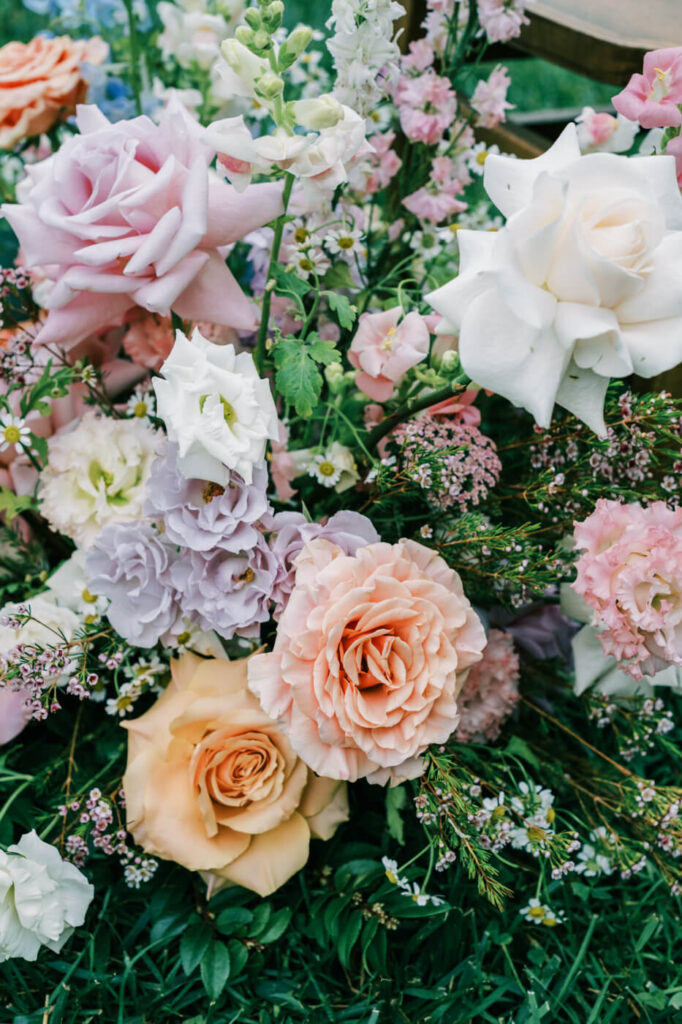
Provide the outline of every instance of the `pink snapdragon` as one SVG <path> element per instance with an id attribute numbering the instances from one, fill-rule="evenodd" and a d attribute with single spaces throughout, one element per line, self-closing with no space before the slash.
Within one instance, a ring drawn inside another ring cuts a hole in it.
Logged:
<path id="1" fill-rule="evenodd" d="M 506 42 L 520 35 L 522 26 L 530 23 L 524 12 L 524 0 L 478 0 L 478 15 L 481 26 L 485 32 L 490 43 L 501 42 Z"/>
<path id="2" fill-rule="evenodd" d="M 631 120 L 639 122 L 643 128 L 649 129 L 657 127 L 673 127 L 682 125 L 682 112 L 679 107 L 682 102 L 682 47 L 672 47 L 649 52 L 644 56 L 643 74 L 633 74 L 625 88 L 612 99 L 615 109 Z"/>
<path id="3" fill-rule="evenodd" d="M 581 523 L 576 524 L 574 534 L 576 547 L 583 551 L 577 562 L 577 580 L 571 585 L 595 611 L 600 640 L 605 654 L 615 657 L 633 678 L 641 679 L 643 675 L 653 675 L 671 663 L 682 667 L 682 508 L 670 508 L 661 500 L 645 508 L 637 503 L 624 504 L 600 498 L 593 513 Z"/>
<path id="4" fill-rule="evenodd" d="M 401 127 L 406 136 L 412 141 L 433 145 L 439 142 L 455 118 L 457 107 L 456 97 L 448 80 L 430 71 L 415 78 L 401 78 L 398 86 L 396 100 L 399 106 Z"/>
<path id="5" fill-rule="evenodd" d="M 398 306 L 380 313 L 364 313 L 360 318 L 357 331 L 352 341 L 348 354 L 349 362 L 360 371 L 356 378 L 356 385 L 375 402 L 384 402 L 391 398 L 394 388 L 408 370 L 426 358 L 429 351 L 429 332 L 423 318 L 417 312 L 411 312 L 399 323 L 403 310 Z"/>
<path id="6" fill-rule="evenodd" d="M 471 105 L 478 115 L 477 120 L 478 125 L 485 128 L 492 128 L 506 119 L 506 110 L 514 108 L 506 99 L 508 89 L 511 81 L 506 68 L 498 64 L 493 70 L 487 80 L 480 80 L 477 84 L 471 99 Z"/>

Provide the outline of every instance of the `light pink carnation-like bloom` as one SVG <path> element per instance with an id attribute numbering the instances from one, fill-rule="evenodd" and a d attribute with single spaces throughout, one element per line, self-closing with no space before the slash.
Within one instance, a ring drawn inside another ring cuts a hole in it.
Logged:
<path id="1" fill-rule="evenodd" d="M 478 115 L 477 122 L 481 127 L 491 128 L 506 120 L 506 111 L 514 106 L 506 100 L 507 91 L 511 82 L 506 69 L 501 65 L 497 65 L 492 71 L 487 81 L 482 79 L 478 82 L 471 98 L 471 105 Z"/>
<path id="2" fill-rule="evenodd" d="M 503 723 L 519 699 L 519 657 L 515 650 L 512 636 L 498 629 L 491 629 L 482 659 L 470 671 L 458 699 L 461 717 L 455 735 L 460 742 L 478 742 L 482 743 L 496 739 L 499 735 Z"/>
<path id="3" fill-rule="evenodd" d="M 682 47 L 672 47 L 649 52 L 644 56 L 643 74 L 633 74 L 625 88 L 613 98 L 613 104 L 617 111 L 629 119 L 638 122 L 646 129 L 657 127 L 673 127 L 682 125 L 682 112 L 679 107 L 682 102 Z"/>
<path id="4" fill-rule="evenodd" d="M 461 212 L 467 208 L 467 204 L 459 200 L 453 195 L 445 191 L 433 190 L 426 187 L 422 187 L 403 199 L 402 204 L 412 213 L 421 220 L 426 220 L 436 224 L 455 214 Z"/>
<path id="5" fill-rule="evenodd" d="M 158 126 L 146 116 L 111 124 L 95 106 L 78 107 L 77 123 L 81 134 L 69 138 L 53 156 L 27 169 L 31 188 L 22 204 L 7 204 L 1 208 L 18 236 L 27 266 L 43 266 L 54 285 L 48 299 L 49 316 L 35 341 L 70 346 L 92 332 L 122 322 L 134 306 L 167 316 L 171 308 L 184 319 L 203 320 L 252 330 L 257 322 L 253 307 L 226 266 L 220 250 L 277 216 L 282 209 L 279 185 L 256 185 L 239 194 L 227 183 L 211 179 L 209 165 L 214 151 L 203 143 L 202 129 L 174 99 L 162 114 Z"/>
<path id="6" fill-rule="evenodd" d="M 478 15 L 481 26 L 485 32 L 490 43 L 501 42 L 506 42 L 520 35 L 522 25 L 529 25 L 529 20 L 524 14 L 524 0 L 478 0 Z"/>
<path id="7" fill-rule="evenodd" d="M 365 313 L 360 317 L 357 331 L 350 346 L 348 357 L 352 365 L 361 371 L 356 378 L 356 385 L 368 396 L 378 402 L 384 402 L 391 398 L 395 384 L 399 382 L 407 371 L 427 357 L 429 349 L 429 332 L 423 318 L 417 312 L 410 312 L 398 326 L 403 310 L 398 306 L 381 313 Z"/>
<path id="8" fill-rule="evenodd" d="M 577 580 L 571 585 L 596 612 L 596 625 L 600 627 L 599 637 L 605 654 L 627 663 L 620 666 L 634 678 L 641 679 L 643 674 L 651 676 L 671 663 L 682 667 L 682 508 L 671 509 L 663 502 L 656 502 L 645 509 L 637 503 L 624 504 L 601 498 L 591 516 L 574 527 L 575 546 L 584 551 L 577 562 Z"/>
<path id="9" fill-rule="evenodd" d="M 297 561 L 296 584 L 279 622 L 274 651 L 249 659 L 249 689 L 258 696 L 264 710 L 280 724 L 298 755 L 321 776 L 352 781 L 362 777 L 379 784 L 417 777 L 422 771 L 421 755 L 431 743 L 444 743 L 459 722 L 457 697 L 469 668 L 479 660 L 486 640 L 483 627 L 464 594 L 460 578 L 434 551 L 408 539 L 397 544 L 375 543 L 359 549 L 355 556 L 348 556 L 336 545 L 318 538 L 307 544 Z"/>
<path id="10" fill-rule="evenodd" d="M 428 72 L 417 77 L 401 79 L 396 97 L 400 112 L 400 122 L 404 133 L 410 140 L 434 145 L 441 140 L 444 133 L 454 121 L 457 107 L 456 96 L 447 79 L 432 72 Z"/>

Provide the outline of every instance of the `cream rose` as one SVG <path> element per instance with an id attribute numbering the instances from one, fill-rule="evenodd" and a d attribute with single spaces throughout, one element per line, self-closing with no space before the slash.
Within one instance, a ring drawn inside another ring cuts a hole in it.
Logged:
<path id="1" fill-rule="evenodd" d="M 310 836 L 327 839 L 349 815 L 345 785 L 315 776 L 293 751 L 286 738 L 246 689 L 248 659 L 232 662 L 202 659 L 187 653 L 172 665 L 172 682 L 149 711 L 137 719 L 123 724 L 129 731 L 128 761 L 123 783 L 127 799 L 128 829 L 147 852 L 202 873 L 209 885 L 209 895 L 227 884 L 239 884 L 266 897 L 304 866 L 308 858 Z"/>
<path id="2" fill-rule="evenodd" d="M 649 378 L 682 362 L 682 291 L 679 286 L 682 258 L 682 205 L 672 157 L 629 158 L 603 152 L 581 156 L 575 124 L 569 125 L 548 152 L 531 161 L 492 155 L 485 162 L 484 186 L 508 223 L 497 233 L 459 231 L 460 275 L 427 298 L 448 321 L 438 329 L 459 332 L 459 352 L 463 368 L 477 384 L 496 392 L 529 411 L 541 427 L 549 426 L 555 402 L 571 412 L 599 433 L 604 433 L 603 402 L 609 379 L 632 373 Z"/>

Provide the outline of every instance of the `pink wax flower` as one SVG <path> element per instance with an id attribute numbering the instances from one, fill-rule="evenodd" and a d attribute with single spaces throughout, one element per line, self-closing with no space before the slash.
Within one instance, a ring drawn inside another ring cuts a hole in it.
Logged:
<path id="1" fill-rule="evenodd" d="M 416 78 L 401 79 L 397 97 L 400 113 L 400 122 L 404 133 L 410 140 L 432 145 L 438 143 L 442 138 L 444 133 L 454 121 L 457 107 L 456 98 L 448 80 L 432 72 L 428 72 Z"/>
<path id="2" fill-rule="evenodd" d="M 478 115 L 477 124 L 482 127 L 491 128 L 506 120 L 506 110 L 512 109 L 513 105 L 507 102 L 506 97 L 511 80 L 507 73 L 507 69 L 498 64 L 492 71 L 487 81 L 481 79 L 477 84 L 471 99 L 471 105 Z"/>
<path id="3" fill-rule="evenodd" d="M 40 344 L 71 345 L 103 327 L 122 323 L 135 305 L 165 316 L 172 310 L 187 320 L 204 320 L 248 330 L 258 322 L 253 307 L 226 266 L 220 250 L 277 216 L 281 210 L 280 185 L 255 185 L 240 194 L 225 182 L 211 179 L 208 166 L 215 152 L 203 143 L 202 130 L 176 99 L 171 101 L 157 126 L 147 116 L 111 124 L 96 106 L 78 107 L 77 121 L 80 134 L 69 138 L 53 156 L 27 169 L 31 187 L 23 203 L 3 205 L 3 211 L 18 236 L 27 265 L 49 267 L 49 278 L 55 282 L 46 304 L 50 312 L 36 340 Z"/>
<path id="4" fill-rule="evenodd" d="M 424 220 L 434 223 L 439 223 L 457 213 L 461 212 L 467 208 L 467 204 L 446 191 L 440 191 L 424 186 L 404 198 L 401 203 L 420 220 Z"/>
<path id="5" fill-rule="evenodd" d="M 506 42 L 520 35 L 522 25 L 529 25 L 529 20 L 524 14 L 524 0 L 478 0 L 478 15 L 481 26 L 485 32 L 490 43 L 501 42 Z"/>
<path id="6" fill-rule="evenodd" d="M 399 305 L 381 313 L 365 313 L 360 317 L 357 330 L 347 356 L 353 366 L 361 371 L 356 378 L 356 385 L 375 402 L 385 402 L 391 398 L 395 384 L 399 382 L 407 371 L 427 357 L 429 350 L 429 333 L 423 318 L 417 312 L 411 312 L 397 325 L 404 311 Z"/>
<path id="7" fill-rule="evenodd" d="M 625 88 L 613 98 L 613 104 L 617 111 L 631 120 L 639 122 L 643 128 L 670 127 L 682 125 L 682 112 L 679 107 L 682 102 L 682 47 L 672 47 L 649 52 L 644 56 L 643 74 L 633 74 Z"/>
<path id="8" fill-rule="evenodd" d="M 604 652 L 621 662 L 620 667 L 638 681 L 644 675 L 652 675 L 671 664 L 682 666 L 682 508 L 671 509 L 663 501 L 656 502 L 645 508 L 637 503 L 623 504 L 600 498 L 592 515 L 574 527 L 575 546 L 583 551 L 577 562 L 577 580 L 571 585 L 596 612 L 596 623 Z"/>
<path id="9" fill-rule="evenodd" d="M 457 741 L 484 743 L 498 738 L 503 723 L 513 709 L 519 698 L 518 682 L 520 677 L 518 655 L 515 650 L 512 636 L 498 629 L 491 629 L 483 653 L 482 660 L 472 667 L 460 694 L 458 702 L 461 713 L 461 718 L 455 734 Z"/>

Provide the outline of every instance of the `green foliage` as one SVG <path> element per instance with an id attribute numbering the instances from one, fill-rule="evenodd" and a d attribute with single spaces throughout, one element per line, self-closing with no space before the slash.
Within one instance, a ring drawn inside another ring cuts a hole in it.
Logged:
<path id="1" fill-rule="evenodd" d="M 323 339 L 312 333 L 306 340 L 286 337 L 276 342 L 274 349 L 274 360 L 277 370 L 275 380 L 279 392 L 287 403 L 293 405 L 297 414 L 305 418 L 311 416 L 320 397 L 324 381 L 318 367 L 340 362 L 340 354 L 332 342 Z"/>

